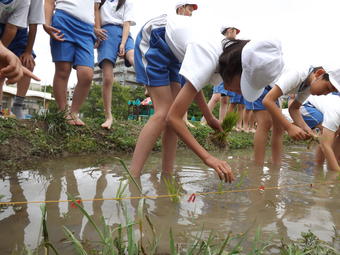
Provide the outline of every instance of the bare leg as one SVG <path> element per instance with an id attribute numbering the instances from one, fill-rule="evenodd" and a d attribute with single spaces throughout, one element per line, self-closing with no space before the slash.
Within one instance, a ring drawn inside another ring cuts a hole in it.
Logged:
<path id="1" fill-rule="evenodd" d="M 223 122 L 224 119 L 226 115 L 228 107 L 228 102 L 229 97 L 225 96 L 221 96 L 220 98 L 220 102 L 219 117 L 219 121 L 222 122 Z"/>
<path id="2" fill-rule="evenodd" d="M 282 146 L 283 148 L 282 142 L 282 138 L 284 131 L 282 125 L 275 120 L 273 120 L 273 124 L 272 141 L 272 163 L 275 165 L 280 165 L 282 160 Z"/>
<path id="3" fill-rule="evenodd" d="M 102 94 L 103 98 L 104 110 L 106 121 L 100 126 L 104 128 L 110 129 L 112 124 L 113 119 L 111 111 L 112 105 L 112 89 L 114 76 L 113 73 L 113 66 L 112 62 L 105 60 L 104 61 L 102 66 L 103 74 L 103 81 Z"/>
<path id="4" fill-rule="evenodd" d="M 129 62 L 133 67 L 134 65 L 134 50 L 132 50 L 134 49 L 130 50 L 126 53 L 126 57 Z"/>
<path id="5" fill-rule="evenodd" d="M 70 62 L 55 62 L 55 73 L 53 83 L 53 88 L 54 96 L 58 105 L 59 110 L 62 111 L 66 111 L 67 109 L 67 85 L 71 70 L 72 67 Z"/>
<path id="6" fill-rule="evenodd" d="M 3 109 L 2 108 L 3 92 L 3 89 L 4 79 L 0 79 L 0 117 L 3 113 L 2 112 Z"/>
<path id="7" fill-rule="evenodd" d="M 77 75 L 78 81 L 74 92 L 70 113 L 73 119 L 75 119 L 75 120 L 74 124 L 79 126 L 86 125 L 81 121 L 77 115 L 78 115 L 81 106 L 84 102 L 88 94 L 91 84 L 93 76 L 93 70 L 91 67 L 85 66 L 77 66 Z"/>
<path id="8" fill-rule="evenodd" d="M 153 116 L 149 118 L 149 119 L 143 128 L 138 138 L 134 152 L 130 168 L 134 177 L 139 177 L 146 161 L 152 149 L 158 138 L 164 130 L 166 126 L 166 117 L 173 101 L 172 96 L 172 92 L 170 86 L 162 86 L 160 87 L 148 87 L 148 90 L 151 95 L 153 101 L 155 112 Z"/>
<path id="9" fill-rule="evenodd" d="M 325 157 L 321 147 L 322 146 L 318 145 L 315 153 L 315 161 L 317 165 L 323 165 L 324 161 L 325 161 Z"/>
<path id="10" fill-rule="evenodd" d="M 162 138 L 162 172 L 168 174 L 172 173 L 173 172 L 174 162 L 175 161 L 177 145 L 178 137 L 174 130 L 168 125 L 166 125 Z M 171 83 L 172 98 L 174 100 L 178 93 L 180 89 L 180 84 L 176 83 Z"/>
<path id="11" fill-rule="evenodd" d="M 260 110 L 262 111 L 254 111 L 255 117 L 257 121 L 258 125 L 254 137 L 254 155 L 255 163 L 260 166 L 264 164 L 265 152 L 265 150 L 269 134 L 270 129 L 272 125 L 272 120 L 269 113 L 265 110 Z"/>
<path id="12" fill-rule="evenodd" d="M 240 118 L 237 124 L 237 130 L 239 131 L 243 131 L 243 115 L 244 105 L 242 104 L 237 104 L 237 111 L 240 117 Z"/>

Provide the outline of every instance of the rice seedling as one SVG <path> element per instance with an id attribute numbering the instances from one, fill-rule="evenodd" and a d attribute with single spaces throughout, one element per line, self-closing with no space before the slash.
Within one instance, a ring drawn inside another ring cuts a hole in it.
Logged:
<path id="1" fill-rule="evenodd" d="M 121 199 L 124 197 L 124 193 L 128 185 L 128 183 L 123 180 L 120 180 L 118 188 L 116 192 L 116 198 Z M 119 201 L 121 201 L 120 199 Z"/>
<path id="2" fill-rule="evenodd" d="M 315 136 L 311 136 L 311 138 L 309 138 L 306 142 L 307 149 L 310 149 L 313 144 L 320 144 L 319 137 Z"/>
<path id="3" fill-rule="evenodd" d="M 170 195 L 170 200 L 175 203 L 178 203 L 180 200 L 180 198 L 182 190 L 181 186 L 178 183 L 175 178 L 175 177 L 171 176 L 173 177 L 167 178 L 163 178 L 163 180 L 165 184 L 167 189 L 168 195 Z"/>
<path id="4" fill-rule="evenodd" d="M 229 112 L 225 117 L 221 125 L 223 130 L 222 132 L 217 131 L 211 135 L 211 140 L 217 147 L 221 148 L 225 148 L 227 144 L 227 138 L 228 134 L 236 125 L 239 119 L 240 118 L 238 113 L 234 112 Z"/>

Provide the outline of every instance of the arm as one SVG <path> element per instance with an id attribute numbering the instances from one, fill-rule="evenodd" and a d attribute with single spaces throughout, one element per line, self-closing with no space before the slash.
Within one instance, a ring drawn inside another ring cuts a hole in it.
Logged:
<path id="1" fill-rule="evenodd" d="M 202 159 L 204 163 L 215 170 L 219 176 L 221 180 L 224 180 L 230 182 L 234 180 L 234 177 L 229 165 L 224 161 L 218 159 L 209 154 L 196 140 L 192 135 L 186 126 L 183 120 L 183 117 L 189 106 L 196 96 L 197 92 L 190 82 L 187 82 L 185 86 L 181 89 L 170 109 L 167 117 L 167 121 L 177 134 L 187 145 L 191 149 Z"/>
<path id="2" fill-rule="evenodd" d="M 94 30 L 95 34 L 100 41 L 108 39 L 107 38 L 107 32 L 106 30 L 101 28 L 101 24 L 100 7 L 99 9 L 100 4 L 99 3 L 95 3 L 95 25 Z"/>
<path id="3" fill-rule="evenodd" d="M 22 66 L 20 62 L 19 58 L 18 58 L 0 42 L 0 78 L 7 78 L 7 84 L 11 83 L 15 83 L 21 79 L 23 75 L 25 75 L 39 81 L 40 79 L 33 74 L 27 69 L 23 67 Z"/>
<path id="4" fill-rule="evenodd" d="M 55 6 L 55 0 L 45 0 L 45 23 L 43 26 L 45 32 L 49 34 L 51 38 L 52 38 L 58 41 L 64 41 L 63 37 L 64 35 L 60 30 L 55 28 L 51 26 L 53 13 Z"/>
<path id="5" fill-rule="evenodd" d="M 16 33 L 17 33 L 18 27 L 12 24 L 8 23 L 7 23 L 5 27 L 4 33 L 3 34 L 1 38 L 1 40 L 4 46 L 7 47 L 8 47 L 15 37 Z"/>
<path id="6" fill-rule="evenodd" d="M 130 31 L 130 21 L 127 21 L 123 23 L 123 27 L 122 38 L 121 43 L 119 49 L 119 56 L 122 57 L 125 55 L 125 45 L 129 35 Z"/>
<path id="7" fill-rule="evenodd" d="M 220 123 L 219 120 L 216 119 L 209 108 L 207 104 L 202 90 L 196 95 L 195 100 L 195 101 L 200 109 L 209 126 L 215 130 L 222 131 L 223 131 Z"/>
<path id="8" fill-rule="evenodd" d="M 302 140 L 308 138 L 307 134 L 299 127 L 295 125 L 290 123 L 283 115 L 281 109 L 277 106 L 275 102 L 282 94 L 282 92 L 280 88 L 276 85 L 275 85 L 265 97 L 263 100 L 263 104 L 271 115 L 272 118 L 277 120 L 277 122 L 281 124 L 283 127 L 293 139 Z"/>
<path id="9" fill-rule="evenodd" d="M 303 119 L 303 118 L 300 111 L 301 104 L 299 101 L 295 100 L 292 100 L 294 101 L 288 107 L 290 115 L 294 123 L 301 128 L 307 133 L 310 135 L 315 136 L 314 132 L 312 130 L 306 123 Z"/>
<path id="10" fill-rule="evenodd" d="M 322 136 L 320 138 L 320 144 L 324 154 L 327 161 L 328 166 L 331 170 L 340 171 L 340 167 L 339 165 L 332 146 L 335 138 L 335 132 L 332 131 L 324 127 Z"/>
<path id="11" fill-rule="evenodd" d="M 35 65 L 35 62 L 33 56 L 32 57 L 33 48 L 36 36 L 37 30 L 37 24 L 30 24 L 29 27 L 28 40 L 27 45 L 23 54 L 19 57 L 23 65 L 29 69 L 29 70 L 33 70 Z"/>

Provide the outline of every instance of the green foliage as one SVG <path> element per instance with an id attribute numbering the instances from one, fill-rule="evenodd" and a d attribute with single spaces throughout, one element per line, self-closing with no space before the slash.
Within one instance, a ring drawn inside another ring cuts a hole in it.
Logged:
<path id="1" fill-rule="evenodd" d="M 229 112 L 225 117 L 221 125 L 223 130 L 222 132 L 217 131 L 211 136 L 211 140 L 217 147 L 221 148 L 225 148 L 227 144 L 227 136 L 236 125 L 240 117 L 239 117 L 238 113 L 234 112 Z"/>
<path id="2" fill-rule="evenodd" d="M 180 185 L 176 180 L 174 176 L 170 176 L 172 177 L 164 177 L 163 180 L 165 184 L 167 189 L 168 195 L 171 195 L 170 200 L 175 203 L 177 203 L 180 201 L 180 197 L 181 195 L 182 189 Z"/>
<path id="3" fill-rule="evenodd" d="M 145 98 L 144 93 L 144 88 L 141 86 L 134 88 L 130 86 L 123 86 L 116 82 L 112 87 L 112 113 L 115 118 L 121 120 L 126 120 L 128 116 L 128 100 L 134 100 L 138 98 L 142 101 Z M 102 95 L 102 85 L 93 84 L 86 101 L 82 107 L 81 112 L 85 117 L 92 118 L 104 118 L 103 102 Z"/>

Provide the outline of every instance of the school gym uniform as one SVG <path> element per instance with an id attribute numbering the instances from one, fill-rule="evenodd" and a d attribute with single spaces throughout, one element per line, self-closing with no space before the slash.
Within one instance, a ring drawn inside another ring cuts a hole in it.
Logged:
<path id="1" fill-rule="evenodd" d="M 303 68 L 299 70 L 286 68 L 278 80 L 275 84 L 281 89 L 283 95 L 295 94 L 295 100 L 296 100 L 302 104 L 310 95 L 310 86 L 304 82 L 313 69 L 312 67 L 307 67 L 309 68 Z"/>
<path id="2" fill-rule="evenodd" d="M 322 123 L 322 126 L 336 133 L 340 125 L 340 97 L 337 95 L 327 94 L 329 95 L 312 96 L 308 97 L 306 102 L 300 109 L 300 111 L 304 120 L 308 125 L 312 129 L 316 127 L 317 125 Z"/>
<path id="3" fill-rule="evenodd" d="M 244 103 L 245 103 L 246 110 L 251 110 L 255 111 L 266 110 L 266 109 L 262 102 L 264 98 L 269 92 L 272 88 L 271 86 L 266 86 L 263 92 L 259 98 L 253 102 L 248 101 L 244 99 Z M 277 101 L 276 99 L 276 104 L 279 105 L 278 99 Z"/>
<path id="4" fill-rule="evenodd" d="M 100 3 L 100 0 L 56 0 L 55 7 L 55 12 L 52 21 L 52 26 L 60 30 L 64 34 L 63 41 L 58 41 L 51 38 L 50 44 L 53 62 L 71 62 L 74 67 L 78 66 L 87 66 L 93 68 L 94 64 L 94 45 L 96 38 L 94 34 L 94 3 Z"/>
<path id="5" fill-rule="evenodd" d="M 100 11 L 102 28 L 107 31 L 107 39 L 101 42 L 98 49 L 98 62 L 100 67 L 102 67 L 102 62 L 105 60 L 109 60 L 114 65 L 118 56 L 120 43 L 121 43 L 123 30 L 123 23 L 129 21 L 131 26 L 133 26 L 136 24 L 133 11 L 133 4 L 131 0 L 127 0 L 123 6 L 117 11 L 116 10 L 118 4 L 118 0 L 106 0 L 104 4 L 101 6 Z M 134 49 L 134 41 L 129 34 L 125 46 L 125 53 L 133 49 Z M 125 59 L 125 66 L 131 66 L 129 62 Z"/>
<path id="6" fill-rule="evenodd" d="M 27 22 L 28 25 L 35 24 L 43 24 L 45 23 L 44 10 L 43 0 L 31 0 L 29 8 L 29 10 Z M 10 50 L 14 52 L 17 56 L 21 56 L 24 52 L 26 48 L 28 41 L 28 28 L 18 29 L 16 36 L 11 44 Z M 34 52 L 32 52 L 32 56 L 35 58 L 36 56 Z"/>
<path id="7" fill-rule="evenodd" d="M 234 92 L 230 92 L 234 94 L 230 97 L 230 103 L 233 104 L 245 104 L 244 99 L 242 95 Z"/>
<path id="8" fill-rule="evenodd" d="M 229 91 L 224 88 L 224 83 L 222 83 L 213 87 L 213 94 L 221 94 L 221 96 L 229 96 L 229 97 L 233 96 L 233 92 Z"/>
<path id="9" fill-rule="evenodd" d="M 5 25 L 8 23 L 17 26 L 19 30 L 27 27 L 28 16 L 30 5 L 30 0 L 0 0 L 0 39 L 4 33 Z M 22 41 L 22 35 L 18 32 L 16 36 L 7 48 L 12 51 L 18 56 L 20 56 L 16 49 Z"/>
<path id="10" fill-rule="evenodd" d="M 173 16 L 162 15 L 151 20 L 145 24 L 139 33 L 136 39 L 135 50 L 135 66 L 137 82 L 150 86 L 165 86 L 170 84 L 170 82 L 181 82 L 181 75 L 192 84 L 195 89 L 199 92 L 206 84 L 218 85 L 223 81 L 217 71 L 219 57 L 222 52 L 222 41 L 224 37 L 217 32 L 211 36 L 202 31 L 202 27 L 194 24 L 196 23 L 189 17 L 177 15 Z"/>

